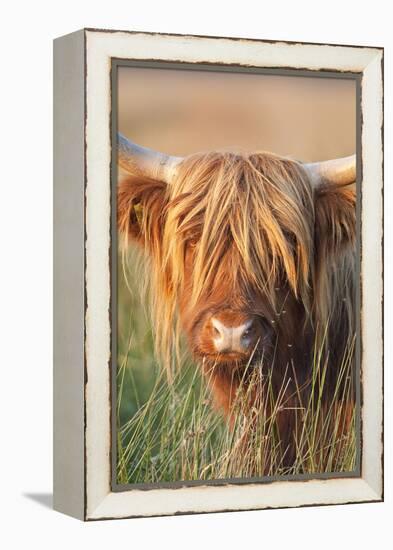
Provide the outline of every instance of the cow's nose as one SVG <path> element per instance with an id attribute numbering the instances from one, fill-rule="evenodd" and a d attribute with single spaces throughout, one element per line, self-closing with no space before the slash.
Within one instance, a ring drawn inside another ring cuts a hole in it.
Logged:
<path id="1" fill-rule="evenodd" d="M 255 318 L 245 318 L 242 323 L 236 324 L 230 323 L 228 319 L 223 319 L 218 316 L 211 317 L 212 336 L 215 349 L 219 353 L 223 353 L 238 352 L 243 353 L 251 351 L 256 346 L 260 336 L 259 325 Z"/>

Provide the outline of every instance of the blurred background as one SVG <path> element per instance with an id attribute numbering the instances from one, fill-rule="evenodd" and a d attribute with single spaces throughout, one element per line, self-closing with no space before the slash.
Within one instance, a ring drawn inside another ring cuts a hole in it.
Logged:
<path id="1" fill-rule="evenodd" d="M 330 78 L 284 76 L 188 70 L 152 69 L 121 67 L 118 74 L 118 130 L 136 143 L 171 154 L 180 156 L 203 150 L 237 148 L 249 150 L 265 150 L 304 161 L 314 161 L 354 154 L 356 144 L 356 81 Z M 118 286 L 118 363 L 121 373 L 121 399 L 118 404 L 118 423 L 123 426 L 149 398 L 160 369 L 153 356 L 153 335 L 145 305 L 141 301 L 139 289 L 142 275 L 137 266 L 138 251 L 130 248 L 125 269 L 119 253 Z"/>
<path id="2" fill-rule="evenodd" d="M 356 144 L 356 81 L 333 78 L 302 77 L 185 70 L 151 69 L 120 67 L 118 79 L 118 129 L 133 141 L 157 150 L 180 156 L 203 150 L 235 147 L 250 150 L 265 150 L 304 161 L 313 161 L 354 154 Z"/>

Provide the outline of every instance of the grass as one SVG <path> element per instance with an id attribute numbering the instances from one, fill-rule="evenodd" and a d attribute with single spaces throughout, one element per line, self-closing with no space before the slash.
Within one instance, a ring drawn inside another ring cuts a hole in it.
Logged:
<path id="1" fill-rule="evenodd" d="M 199 367 L 188 360 L 169 384 L 166 374 L 154 359 L 152 334 L 148 319 L 140 303 L 136 289 L 137 274 L 131 272 L 128 290 L 121 274 L 119 282 L 119 324 L 117 390 L 118 455 L 117 474 L 119 483 L 148 483 L 299 474 L 352 471 L 355 467 L 356 451 L 355 410 L 347 410 L 353 397 L 350 373 L 352 366 L 353 342 L 349 347 L 340 367 L 336 390 L 329 403 L 325 398 L 326 365 L 316 349 L 312 365 L 312 376 L 307 392 L 298 384 L 293 372 L 289 367 L 280 388 L 274 390 L 270 371 L 263 374 L 260 365 L 248 367 L 251 384 L 241 385 L 237 394 L 234 425 L 230 426 L 220 413 L 212 407 L 208 381 L 201 376 Z M 282 413 L 291 414 L 292 430 L 295 452 L 288 466 L 288 450 L 279 420 Z M 250 412 L 245 405 L 256 383 L 264 397 L 263 401 Z M 287 397 L 291 386 L 291 400 Z"/>
<path id="2" fill-rule="evenodd" d="M 320 372 L 315 374 L 306 402 L 302 402 L 301 389 L 297 387 L 296 406 L 287 403 L 285 390 L 292 380 L 288 375 L 278 393 L 274 393 L 270 373 L 263 380 L 257 367 L 251 375 L 254 379 L 251 386 L 243 386 L 238 393 L 234 427 L 230 426 L 211 405 L 208 384 L 200 375 L 197 367 L 190 365 L 176 374 L 172 382 L 168 383 L 166 374 L 157 368 L 151 393 L 146 401 L 140 402 L 132 369 L 125 364 L 119 369 L 118 378 L 119 411 L 118 450 L 118 483 L 152 483 L 169 481 L 251 477 L 257 476 L 352 471 L 355 465 L 355 441 L 354 414 L 349 421 L 349 429 L 341 434 L 341 428 L 346 412 L 345 404 L 350 394 L 347 372 L 350 364 L 348 357 L 341 368 L 338 386 L 344 389 L 344 399 L 334 400 L 323 408 L 324 392 L 315 381 L 324 377 L 325 366 L 315 366 Z M 283 445 L 278 419 L 285 409 L 290 412 L 294 420 L 294 440 L 296 444 L 296 456 L 291 467 L 285 466 L 286 449 Z M 139 404 L 137 411 L 124 423 L 120 422 L 120 410 L 122 401 L 128 398 L 123 389 L 128 386 L 134 388 L 134 398 Z M 243 407 L 247 400 L 247 395 L 254 384 L 262 384 L 262 391 L 266 398 L 264 404 L 251 413 Z"/>

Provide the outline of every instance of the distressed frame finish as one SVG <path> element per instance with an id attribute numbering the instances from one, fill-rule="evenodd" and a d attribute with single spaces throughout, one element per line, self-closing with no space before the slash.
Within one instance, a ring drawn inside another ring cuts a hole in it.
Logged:
<path id="1" fill-rule="evenodd" d="M 383 296 L 382 252 L 383 126 L 383 49 L 377 48 L 308 44 L 222 38 L 105 31 L 86 29 L 55 40 L 55 171 L 55 268 L 54 473 L 54 506 L 58 510 L 85 520 L 272 508 L 312 505 L 379 501 L 383 499 L 383 356 L 382 302 Z M 111 206 L 113 199 L 111 195 L 111 65 L 113 59 L 181 63 L 216 64 L 239 67 L 355 73 L 361 80 L 361 160 L 361 213 L 361 336 L 362 344 L 361 365 L 362 387 L 361 414 L 361 440 L 362 462 L 360 476 L 334 479 L 291 480 L 257 483 L 185 486 L 180 488 L 135 489 L 119 492 L 112 491 L 111 467 Z"/>

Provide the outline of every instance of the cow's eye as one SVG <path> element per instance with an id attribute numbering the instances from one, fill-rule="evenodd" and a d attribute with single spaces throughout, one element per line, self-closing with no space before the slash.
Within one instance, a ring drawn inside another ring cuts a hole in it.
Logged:
<path id="1" fill-rule="evenodd" d="M 193 249 L 195 248 L 197 244 L 197 240 L 195 239 L 190 239 L 189 241 L 188 239 L 187 245 L 188 247 Z"/>

